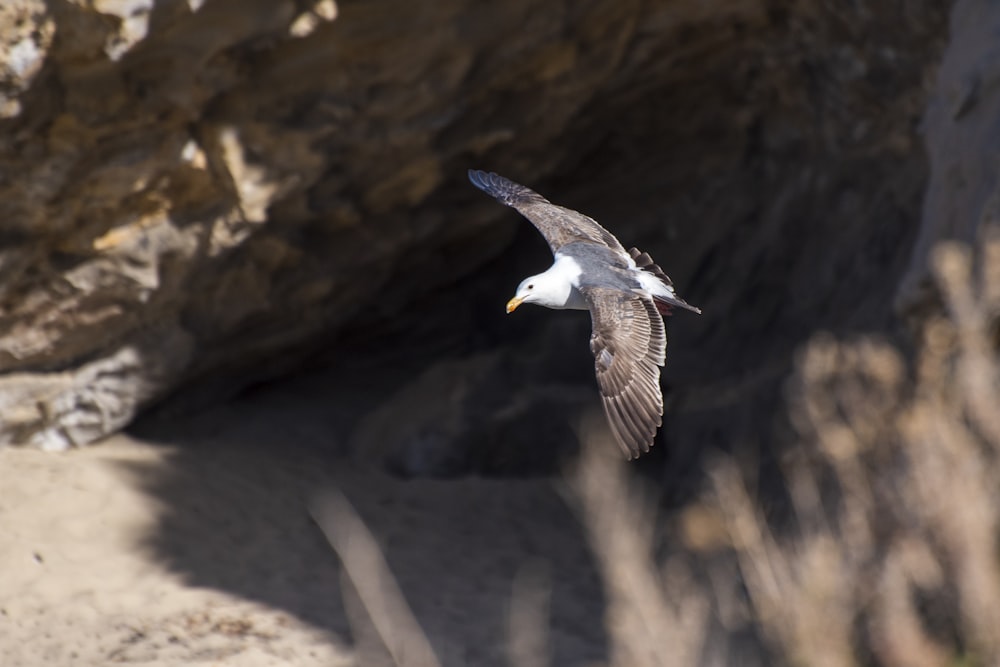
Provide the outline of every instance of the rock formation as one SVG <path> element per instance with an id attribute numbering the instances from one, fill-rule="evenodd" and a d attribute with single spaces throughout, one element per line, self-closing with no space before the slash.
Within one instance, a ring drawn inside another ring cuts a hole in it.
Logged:
<path id="1" fill-rule="evenodd" d="M 959 152 L 992 148 L 996 99 L 983 2 L 962 1 L 953 21 L 953 40 L 937 88 L 933 84 L 947 37 L 947 6 L 942 2 L 840 4 L 809 0 L 794 3 L 602 0 L 579 3 L 506 3 L 297 0 L 14 0 L 0 9 L 0 442 L 56 449 L 89 443 L 125 425 L 143 408 L 169 396 L 194 403 L 356 349 L 376 350 L 373 340 L 404 341 L 429 358 L 468 358 L 471 377 L 493 386 L 499 374 L 521 373 L 503 387 L 520 387 L 543 376 L 547 369 L 516 362 L 519 350 L 561 350 L 574 361 L 549 376 L 553 405 L 592 381 L 586 356 L 589 321 L 503 318 L 502 306 L 522 274 L 546 266 L 545 248 L 524 223 L 465 183 L 467 167 L 495 170 L 602 221 L 624 241 L 651 252 L 705 316 L 674 318 L 665 381 L 669 388 L 667 438 L 701 449 L 740 436 L 767 440 L 796 345 L 817 331 L 884 332 L 894 327 L 893 299 L 908 309 L 922 297 L 910 286 L 920 284 L 922 256 L 941 235 L 973 236 L 968 203 L 954 182 L 971 178 L 949 166 Z M 470 419 L 458 416 L 444 438 L 471 437 Z M 975 52 L 958 49 L 966 33 L 983 35 Z M 925 109 L 932 167 L 929 171 L 920 129 Z M 973 185 L 994 188 L 995 164 Z M 921 218 L 927 173 L 935 177 Z M 511 413 L 498 398 L 496 415 Z"/>

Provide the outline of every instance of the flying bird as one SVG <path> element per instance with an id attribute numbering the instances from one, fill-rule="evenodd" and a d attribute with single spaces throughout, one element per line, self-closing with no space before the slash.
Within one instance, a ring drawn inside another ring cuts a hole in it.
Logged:
<path id="1" fill-rule="evenodd" d="M 660 369 L 665 363 L 666 335 L 662 315 L 670 314 L 674 306 L 701 314 L 700 310 L 677 296 L 671 280 L 648 254 L 633 248 L 627 252 L 617 238 L 588 216 L 554 204 L 532 190 L 494 173 L 469 169 L 468 175 L 473 184 L 502 203 L 515 209 L 531 222 L 546 240 L 554 256 L 553 265 L 544 272 L 524 279 L 505 308 L 509 314 L 524 303 L 533 303 L 553 309 L 590 310 L 592 322 L 591 349 L 595 359 L 596 376 L 605 412 L 616 440 L 629 460 L 650 450 L 657 429 L 662 423 L 663 399 L 659 381 Z"/>

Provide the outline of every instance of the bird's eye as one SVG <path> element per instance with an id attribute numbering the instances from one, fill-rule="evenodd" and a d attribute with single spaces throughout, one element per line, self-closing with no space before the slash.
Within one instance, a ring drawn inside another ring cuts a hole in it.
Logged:
<path id="1" fill-rule="evenodd" d="M 527 287 L 528 290 L 533 289 L 533 284 L 529 284 Z"/>

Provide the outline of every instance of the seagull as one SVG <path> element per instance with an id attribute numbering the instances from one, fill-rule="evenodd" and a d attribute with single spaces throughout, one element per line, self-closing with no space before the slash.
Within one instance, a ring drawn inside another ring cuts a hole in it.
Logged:
<path id="1" fill-rule="evenodd" d="M 689 304 L 677 295 L 670 279 L 648 254 L 633 248 L 627 252 L 617 238 L 591 218 L 576 211 L 553 204 L 531 189 L 491 172 L 469 170 L 468 177 L 473 184 L 502 203 L 515 209 L 531 222 L 546 240 L 554 256 L 553 265 L 544 272 L 524 279 L 506 305 L 508 315 L 524 303 L 533 303 L 552 309 L 590 310 L 592 322 L 590 347 L 595 359 L 596 376 L 604 409 L 616 441 L 629 460 L 649 451 L 663 416 L 663 398 L 659 383 L 660 369 L 665 363 L 666 335 L 662 315 L 670 315 L 674 306 L 700 314 L 702 310 Z"/>

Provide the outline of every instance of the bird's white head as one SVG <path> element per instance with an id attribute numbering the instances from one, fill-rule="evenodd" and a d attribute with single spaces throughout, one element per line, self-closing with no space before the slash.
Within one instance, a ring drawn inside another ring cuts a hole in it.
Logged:
<path id="1" fill-rule="evenodd" d="M 536 289 L 537 276 L 531 276 L 521 282 L 516 291 L 515 296 L 508 301 L 506 305 L 506 313 L 511 313 L 523 303 L 530 303 L 535 302 L 538 296 Z"/>
<path id="2" fill-rule="evenodd" d="M 518 287 L 514 297 L 507 303 L 506 308 L 507 313 L 511 313 L 523 303 L 533 303 L 553 309 L 562 309 L 567 307 L 572 293 L 572 285 L 568 277 L 557 271 L 549 270 L 544 273 L 529 277 L 523 280 Z"/>

